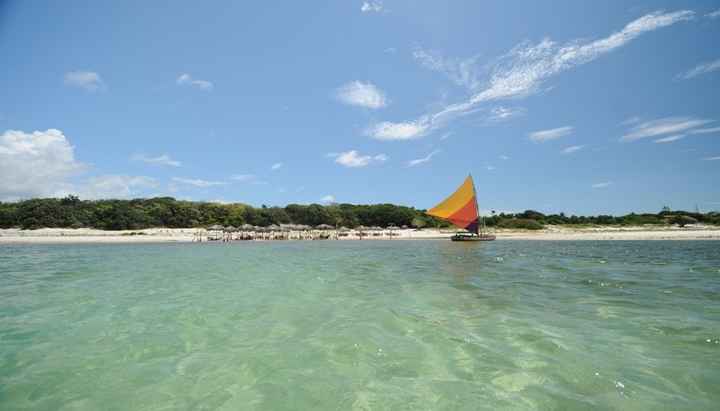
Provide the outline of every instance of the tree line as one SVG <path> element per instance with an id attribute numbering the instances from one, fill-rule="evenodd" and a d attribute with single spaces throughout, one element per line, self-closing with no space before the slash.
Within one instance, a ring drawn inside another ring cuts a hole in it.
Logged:
<path id="1" fill-rule="evenodd" d="M 323 224 L 339 227 L 405 226 L 418 228 L 431 227 L 448 227 L 448 222 L 426 215 L 425 210 L 390 204 L 360 205 L 351 204 L 309 205 L 291 204 L 284 207 L 254 207 L 240 203 L 226 204 L 184 201 L 168 197 L 126 200 L 82 200 L 73 195 L 62 198 L 29 199 L 17 202 L 0 202 L 0 228 L 92 228 L 108 230 L 130 230 L 156 227 L 179 228 L 204 227 L 217 224 L 237 227 L 247 224 L 264 227 L 274 224 L 302 224 L 312 226 Z M 563 213 L 548 215 L 531 210 L 520 213 L 499 213 L 485 218 L 486 225 L 491 227 L 510 228 L 541 229 L 547 224 L 596 225 L 692 224 L 697 222 L 720 225 L 720 212 L 698 213 L 664 210 L 656 214 L 630 214 L 622 216 L 567 216 Z"/>
<path id="2" fill-rule="evenodd" d="M 32 199 L 16 202 L 0 202 L 0 228 L 18 227 L 23 229 L 50 228 L 94 228 L 108 230 L 129 230 L 157 227 L 177 228 L 204 227 L 217 224 L 237 227 L 247 224 L 264 227 L 274 224 L 301 224 L 311 226 L 326 224 L 338 227 L 378 226 L 383 227 L 393 226 L 436 227 L 447 226 L 445 222 L 424 214 L 423 210 L 390 204 L 363 205 L 343 204 L 322 205 L 318 204 L 303 205 L 291 204 L 284 207 L 253 207 L 242 203 L 225 204 L 206 202 L 183 201 L 168 197 L 126 200 L 82 200 L 73 195 L 60 199 L 54 198 Z"/>

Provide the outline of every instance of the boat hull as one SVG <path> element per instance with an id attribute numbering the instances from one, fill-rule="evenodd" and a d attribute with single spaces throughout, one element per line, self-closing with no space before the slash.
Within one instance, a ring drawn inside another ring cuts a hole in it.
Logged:
<path id="1" fill-rule="evenodd" d="M 481 235 L 455 235 L 451 237 L 451 241 L 466 242 L 491 241 L 496 240 L 496 236 L 487 234 L 483 234 Z"/>

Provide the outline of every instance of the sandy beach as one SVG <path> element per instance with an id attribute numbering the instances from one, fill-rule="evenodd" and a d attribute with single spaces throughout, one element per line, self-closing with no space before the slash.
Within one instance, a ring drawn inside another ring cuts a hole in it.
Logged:
<path id="1" fill-rule="evenodd" d="M 720 240 L 720 227 L 695 225 L 691 227 L 659 227 L 647 226 L 625 227 L 602 226 L 583 228 L 570 228 L 566 226 L 548 226 L 542 230 L 514 230 L 502 229 L 494 230 L 498 240 L 665 240 Z M 79 229 L 68 229 L 46 228 L 36 230 L 0 229 L 0 244 L 85 243 L 146 243 L 169 242 L 192 242 L 199 237 L 206 238 L 207 230 L 190 228 L 180 229 L 158 228 L 122 231 L 109 231 L 83 228 Z M 453 230 L 422 229 L 424 230 L 405 229 L 395 231 L 395 237 L 367 237 L 362 240 L 423 240 L 448 238 L 453 234 Z M 350 236 L 341 241 L 357 240 L 357 237 Z"/>

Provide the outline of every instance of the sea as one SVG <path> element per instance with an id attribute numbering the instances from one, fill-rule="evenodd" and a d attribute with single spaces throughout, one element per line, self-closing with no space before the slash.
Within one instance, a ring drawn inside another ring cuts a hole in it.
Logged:
<path id="1" fill-rule="evenodd" d="M 391 240 L 387 241 L 294 241 L 176 244 L 0 245 L 0 410 L 626 410 L 720 410 L 720 241 L 500 241 L 480 243 L 455 243 L 445 240 Z"/>

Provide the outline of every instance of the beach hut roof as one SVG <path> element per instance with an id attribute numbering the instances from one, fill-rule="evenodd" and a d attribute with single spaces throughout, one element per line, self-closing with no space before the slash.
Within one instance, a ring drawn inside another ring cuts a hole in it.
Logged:
<path id="1" fill-rule="evenodd" d="M 255 228 L 253 225 L 245 223 L 240 227 L 244 230 L 251 230 Z"/>
<path id="2" fill-rule="evenodd" d="M 225 228 L 221 225 L 216 224 L 208 227 L 209 230 L 222 230 Z"/>
<path id="3" fill-rule="evenodd" d="M 334 228 L 331 226 L 327 224 L 321 224 L 315 227 L 318 229 L 325 230 Z"/>
<path id="4" fill-rule="evenodd" d="M 343 232 L 347 232 L 351 230 L 347 227 L 343 226 L 338 229 Z"/>
<path id="5" fill-rule="evenodd" d="M 235 226 L 230 225 L 225 227 L 224 226 L 224 231 L 231 232 L 233 232 L 237 230 Z"/>

